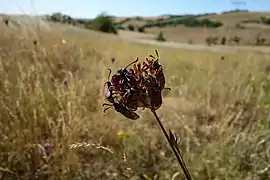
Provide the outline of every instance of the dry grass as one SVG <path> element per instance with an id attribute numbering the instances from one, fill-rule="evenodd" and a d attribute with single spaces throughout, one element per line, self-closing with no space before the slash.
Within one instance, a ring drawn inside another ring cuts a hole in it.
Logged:
<path id="1" fill-rule="evenodd" d="M 0 168 L 2 179 L 27 179 L 31 178 L 46 179 L 118 179 L 142 179 L 146 176 L 150 179 L 183 179 L 183 175 L 171 151 L 149 111 L 140 112 L 141 118 L 136 122 L 128 120 L 111 110 L 107 114 L 103 114 L 101 105 L 104 101 L 103 94 L 103 84 L 106 78 L 108 66 L 115 70 L 138 56 L 143 58 L 154 52 L 155 46 L 129 44 L 120 40 L 115 36 L 77 30 L 67 26 L 53 26 L 51 32 L 41 31 L 37 36 L 35 32 L 28 29 L 12 29 L 1 26 L 0 31 L 0 47 L 1 51 L 0 68 L 1 77 L 0 84 L 0 134 L 1 138 L 0 147 Z M 164 105 L 157 112 L 166 126 L 181 138 L 180 146 L 190 173 L 194 179 L 248 179 L 261 180 L 269 178 L 270 174 L 269 165 L 269 134 L 269 55 L 264 54 L 240 53 L 227 55 L 221 60 L 222 53 L 196 52 L 164 48 L 158 48 L 167 80 L 167 86 L 173 89 L 169 92 L 164 92 Z M 48 156 L 44 154 L 44 142 L 47 138 L 53 144 L 52 151 Z M 68 87 L 62 84 L 63 79 L 59 76 L 60 72 L 68 73 Z M 36 47 L 33 43 L 34 39 L 41 36 Z M 112 56 L 116 57 L 116 62 L 112 65 L 110 60 Z M 62 38 L 66 40 L 66 44 L 61 43 Z"/>

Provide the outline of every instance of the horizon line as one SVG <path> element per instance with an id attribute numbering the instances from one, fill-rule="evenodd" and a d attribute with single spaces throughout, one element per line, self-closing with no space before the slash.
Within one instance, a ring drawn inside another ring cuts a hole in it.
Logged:
<path id="1" fill-rule="evenodd" d="M 263 13 L 270 13 L 270 11 L 264 11 L 256 10 L 256 11 L 245 9 L 241 9 L 238 8 L 234 9 L 220 11 L 216 11 L 199 13 L 183 13 L 175 14 L 177 13 L 169 14 L 169 13 L 157 15 L 147 16 L 134 15 L 128 16 L 119 16 L 107 13 L 108 12 L 100 12 L 96 17 L 99 15 L 104 13 L 109 16 L 114 17 L 121 17 L 125 18 L 140 17 L 149 18 L 153 17 L 172 16 L 186 16 L 191 15 L 196 16 L 208 14 L 210 15 L 213 14 L 218 14 L 231 13 L 244 12 Z M 81 17 L 71 16 L 70 14 L 66 14 L 61 12 L 56 12 L 48 14 L 28 13 L 6 13 L 0 12 L 0 15 L 5 15 L 26 16 L 49 16 L 55 13 L 61 13 L 61 14 L 69 16 L 73 18 L 80 19 L 92 19 L 94 18 L 86 17 Z"/>

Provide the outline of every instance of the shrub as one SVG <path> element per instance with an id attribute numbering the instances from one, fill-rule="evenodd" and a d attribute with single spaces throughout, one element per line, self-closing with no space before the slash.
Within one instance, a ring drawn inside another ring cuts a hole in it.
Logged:
<path id="1" fill-rule="evenodd" d="M 238 36 L 234 36 L 234 38 L 233 36 L 231 40 L 238 45 L 239 45 L 241 38 Z"/>
<path id="2" fill-rule="evenodd" d="M 238 23 L 234 26 L 238 29 L 244 29 L 246 28 L 242 25 Z"/>
<path id="3" fill-rule="evenodd" d="M 84 28 L 91 29 L 107 33 L 110 33 L 117 34 L 117 31 L 115 25 L 114 26 L 113 21 L 111 17 L 106 15 L 107 14 L 102 13 L 93 20 L 86 24 Z"/>
<path id="4" fill-rule="evenodd" d="M 270 24 L 270 18 L 265 17 L 261 17 L 260 20 L 261 23 L 268 25 Z"/>
<path id="5" fill-rule="evenodd" d="M 259 33 L 256 37 L 256 45 L 261 45 L 265 44 L 266 40 L 265 38 L 261 37 L 261 36 Z"/>
<path id="6" fill-rule="evenodd" d="M 49 17 L 47 17 L 47 19 L 54 22 L 58 22 L 71 24 L 73 21 L 73 20 L 70 16 L 63 14 L 59 12 L 55 13 L 54 13 Z"/>
<path id="7" fill-rule="evenodd" d="M 159 41 L 164 41 L 162 42 L 166 41 L 165 36 L 164 38 L 163 32 L 160 32 L 157 37 L 156 40 Z"/>
<path id="8" fill-rule="evenodd" d="M 220 44 L 225 45 L 226 43 L 226 37 L 224 36 L 221 40 Z"/>
<path id="9" fill-rule="evenodd" d="M 217 44 L 218 40 L 218 37 L 216 36 L 210 36 L 205 39 L 205 40 L 207 44 L 208 46 L 209 44 L 209 46 L 213 44 Z"/>
<path id="10" fill-rule="evenodd" d="M 143 20 L 143 18 L 139 16 L 136 16 L 135 19 L 139 21 Z"/>
<path id="11" fill-rule="evenodd" d="M 130 24 L 126 27 L 131 31 L 134 31 L 135 29 L 134 25 Z"/>
<path id="12" fill-rule="evenodd" d="M 121 26 L 117 26 L 117 29 L 124 30 L 125 30 L 125 27 L 124 27 L 120 25 Z"/>
<path id="13" fill-rule="evenodd" d="M 144 27 L 140 26 L 139 28 L 138 26 L 138 32 L 144 32 Z"/>

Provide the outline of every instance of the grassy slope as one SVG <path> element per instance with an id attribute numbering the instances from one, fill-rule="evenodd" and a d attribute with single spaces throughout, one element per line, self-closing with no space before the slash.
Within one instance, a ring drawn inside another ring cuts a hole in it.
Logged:
<path id="1" fill-rule="evenodd" d="M 146 29 L 147 34 L 148 33 L 157 35 L 160 31 L 164 32 L 166 38 L 171 41 L 189 42 L 198 43 L 204 43 L 206 37 L 211 36 L 217 36 L 221 37 L 225 36 L 229 38 L 231 36 L 238 36 L 243 39 L 242 44 L 250 44 L 255 41 L 256 35 L 260 34 L 267 39 L 270 44 L 269 38 L 270 40 L 270 26 L 255 24 L 252 23 L 242 24 L 241 21 L 246 20 L 259 20 L 261 16 L 265 16 L 269 17 L 270 13 L 248 12 L 233 12 L 229 13 L 218 15 L 211 15 L 198 17 L 198 19 L 207 18 L 207 19 L 220 21 L 225 25 L 220 28 L 214 29 L 208 28 L 190 28 L 182 26 L 172 27 L 158 28 L 154 28 L 156 27 Z M 145 19 L 138 21 L 132 19 L 124 24 L 136 24 L 134 25 L 146 23 Z M 243 29 L 237 28 L 235 24 L 239 24 L 246 28 Z"/>
<path id="2" fill-rule="evenodd" d="M 270 15 L 270 13 L 268 12 L 231 12 L 233 13 L 229 13 L 218 15 L 211 15 L 199 17 L 199 19 L 206 18 L 211 19 L 209 20 L 214 20 L 221 21 L 227 26 L 235 26 L 236 23 L 241 23 L 241 21 L 246 20 L 259 20 L 261 16 L 265 16 L 269 17 Z"/>
<path id="3" fill-rule="evenodd" d="M 1 50 L 0 69 L 1 76 L 0 85 L 0 124 L 0 152 L 0 167 L 5 169 L 5 176 L 30 176 L 36 174 L 41 179 L 43 172 L 49 172 L 53 179 L 139 179 L 139 174 L 145 174 L 151 178 L 165 180 L 177 175 L 176 179 L 184 176 L 181 171 L 178 176 L 179 167 L 153 119 L 149 111 L 138 111 L 142 118 L 135 122 L 126 119 L 112 110 L 103 115 L 101 104 L 104 102 L 103 93 L 103 85 L 107 75 L 107 68 L 118 69 L 138 56 L 143 58 L 154 52 L 155 46 L 129 44 L 120 40 L 117 36 L 107 35 L 60 25 L 51 25 L 52 31 L 42 31 L 37 34 L 36 29 L 27 25 L 24 30 L 0 26 L 0 46 Z M 164 92 L 164 105 L 157 111 L 167 128 L 171 128 L 181 139 L 180 146 L 187 165 L 194 179 L 260 179 L 264 177 L 269 177 L 269 171 L 260 171 L 267 167 L 269 163 L 267 154 L 269 133 L 269 128 L 267 124 L 267 116 L 268 110 L 264 108 L 269 96 L 263 92 L 260 81 L 267 79 L 269 67 L 269 55 L 265 54 L 241 53 L 229 54 L 221 61 L 222 53 L 196 52 L 158 47 L 167 80 L 167 86 L 172 88 L 171 92 Z M 44 157 L 37 151 L 43 143 L 45 136 L 53 142 L 53 154 L 48 157 Z M 89 146 L 68 149 L 71 143 L 87 142 Z M 63 79 L 62 75 L 69 74 L 68 89 L 60 83 Z M 99 143 L 103 146 L 108 146 L 114 153 L 101 149 L 90 143 Z M 42 37 L 37 47 L 33 45 L 33 40 L 37 37 Z M 117 133 L 121 129 L 127 136 L 121 138 Z M 116 57 L 116 63 L 112 65 L 110 60 L 112 56 Z M 66 40 L 67 44 L 61 43 L 62 39 Z M 123 152 L 127 158 L 123 161 Z M 248 78 L 250 73 L 254 78 Z M 256 87 L 256 91 L 251 90 Z"/>

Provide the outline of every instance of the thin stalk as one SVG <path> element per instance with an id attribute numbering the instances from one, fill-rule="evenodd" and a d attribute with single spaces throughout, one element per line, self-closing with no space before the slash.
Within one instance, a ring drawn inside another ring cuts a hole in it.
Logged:
<path id="1" fill-rule="evenodd" d="M 180 150 L 175 147 L 174 146 L 171 141 L 169 137 L 169 136 L 166 131 L 157 114 L 156 115 L 156 111 L 152 108 L 151 110 L 156 119 L 156 120 L 158 123 L 162 131 L 171 147 L 183 171 L 185 175 L 187 180 L 192 180 L 191 176 L 185 164 L 182 156 L 180 152 Z"/>

